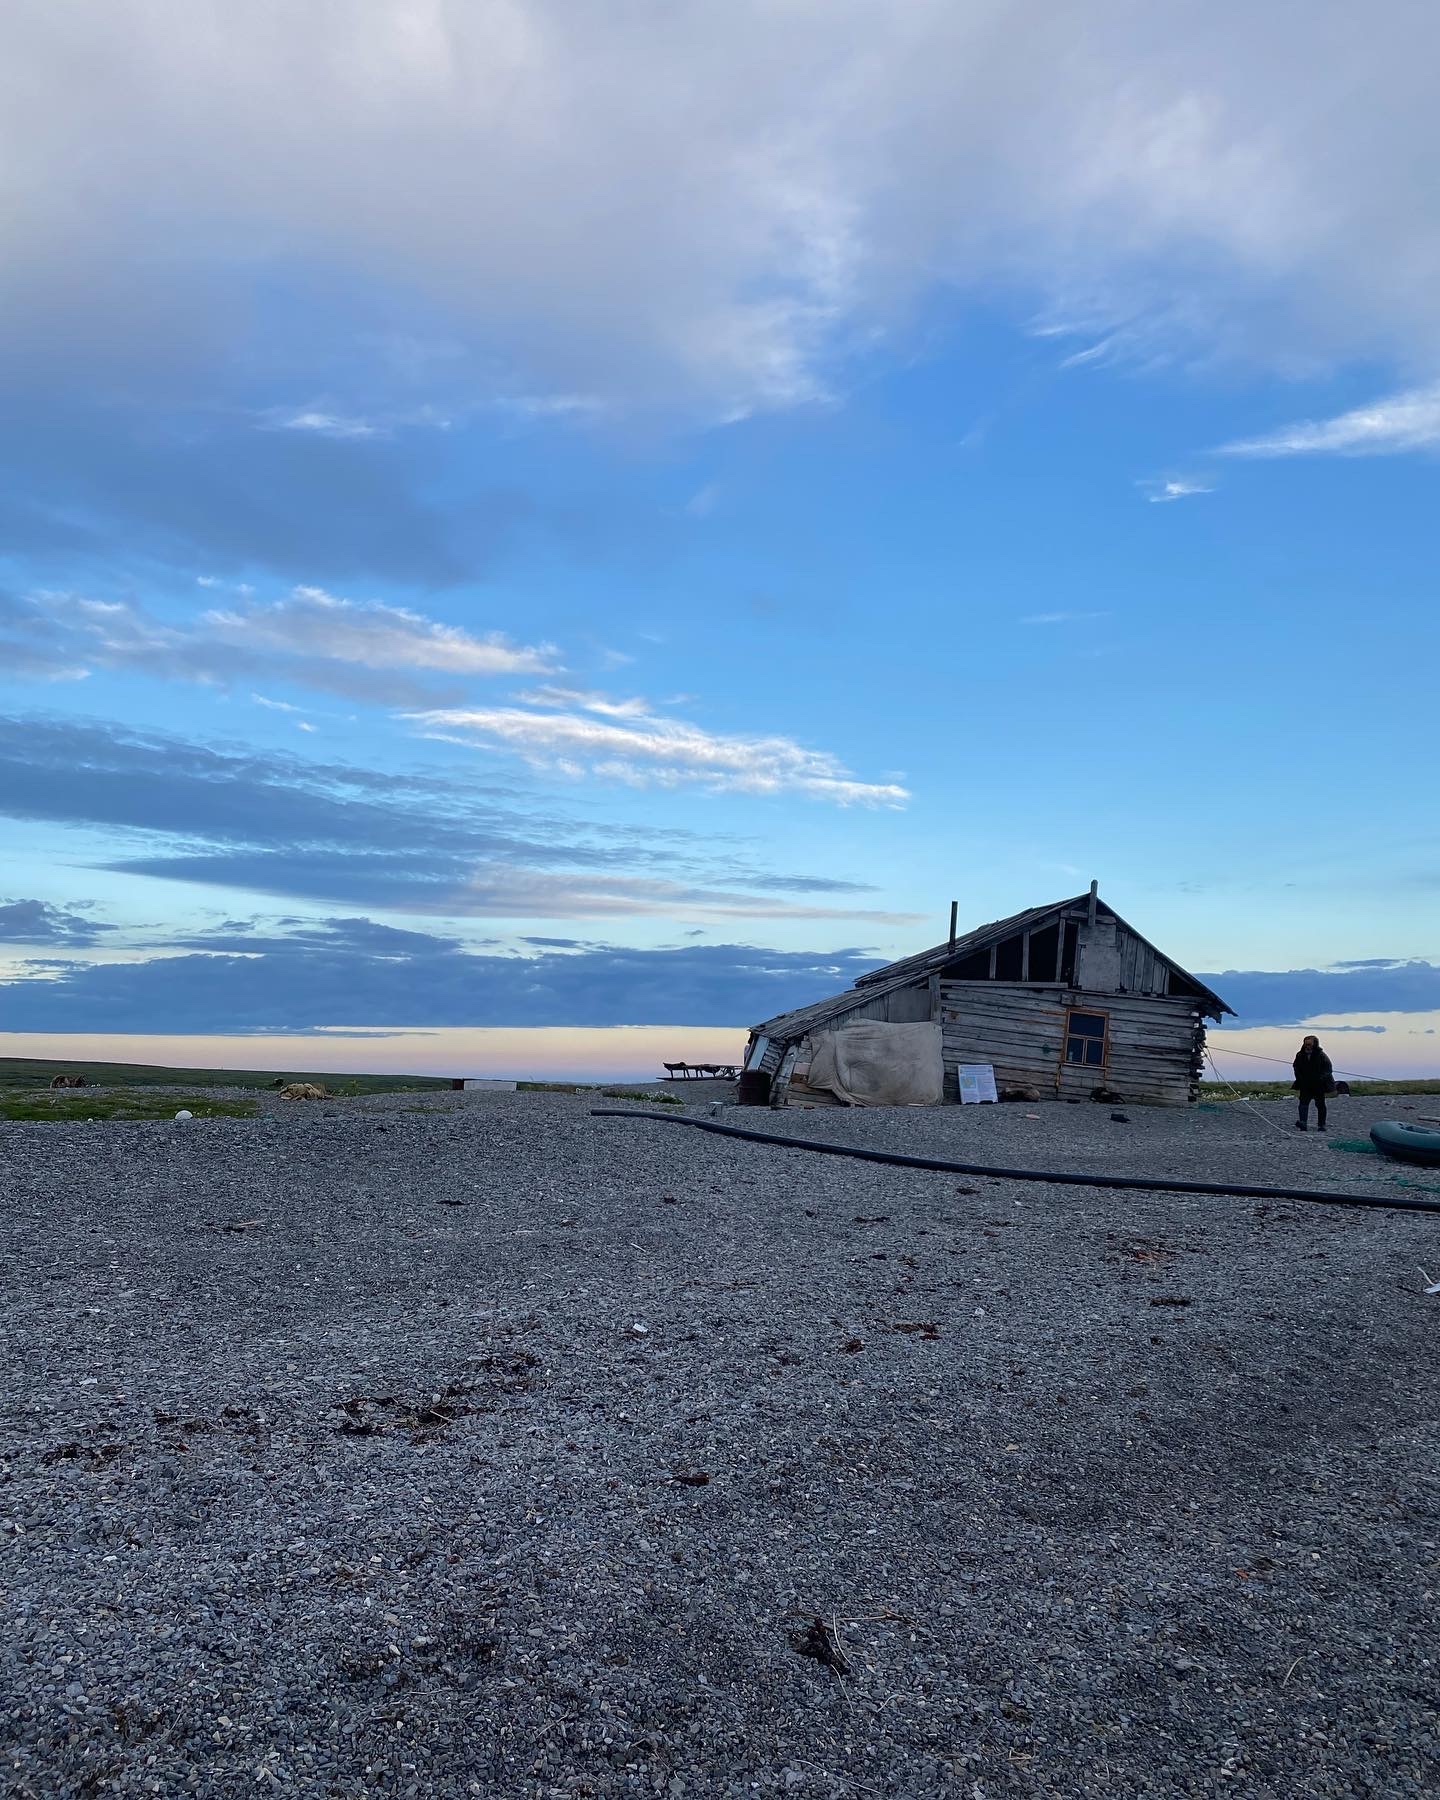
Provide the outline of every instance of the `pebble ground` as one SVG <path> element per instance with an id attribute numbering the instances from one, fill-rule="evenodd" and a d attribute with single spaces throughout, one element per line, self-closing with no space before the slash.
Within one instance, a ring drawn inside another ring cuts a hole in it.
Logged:
<path id="1" fill-rule="evenodd" d="M 667 1122 L 593 1119 L 584 1097 L 475 1093 L 287 1106 L 267 1097 L 257 1120 L 0 1127 L 0 1791 L 34 1800 L 76 1795 L 512 1796 L 647 1795 L 1418 1796 L 1440 1788 L 1440 1359 L 1436 1358 L 1440 1217 L 915 1173 L 721 1139 Z M 1437 1110 L 1397 1098 L 1337 1103 L 1330 1139 L 1290 1132 L 1284 1107 L 1161 1110 L 1058 1106 L 725 1115 L 766 1129 L 999 1164 L 1281 1183 L 1440 1198 L 1440 1171 L 1403 1170 L 1357 1151 L 1373 1118 Z"/>

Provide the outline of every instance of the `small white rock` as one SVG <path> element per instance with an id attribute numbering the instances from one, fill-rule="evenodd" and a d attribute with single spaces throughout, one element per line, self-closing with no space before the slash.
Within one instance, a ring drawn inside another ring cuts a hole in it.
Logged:
<path id="1" fill-rule="evenodd" d="M 640 1336 L 649 1335 L 649 1330 L 648 1326 L 640 1322 L 636 1322 L 631 1325 L 631 1330 L 634 1335 Z"/>
<path id="2" fill-rule="evenodd" d="M 193 1114 L 188 1110 L 182 1109 L 176 1112 L 175 1118 L 177 1122 L 192 1120 Z"/>

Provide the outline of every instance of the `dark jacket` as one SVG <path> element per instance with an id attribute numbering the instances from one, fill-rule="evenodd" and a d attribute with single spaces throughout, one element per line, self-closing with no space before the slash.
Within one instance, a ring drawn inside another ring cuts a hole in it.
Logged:
<path id="1" fill-rule="evenodd" d="M 1293 1062 L 1296 1089 L 1302 1094 L 1314 1096 L 1328 1094 L 1334 1091 L 1333 1069 L 1331 1061 L 1321 1048 L 1313 1051 L 1300 1050 Z"/>

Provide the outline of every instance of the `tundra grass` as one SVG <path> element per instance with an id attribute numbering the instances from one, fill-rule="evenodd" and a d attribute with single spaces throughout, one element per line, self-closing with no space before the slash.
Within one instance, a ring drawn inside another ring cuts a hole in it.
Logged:
<path id="1" fill-rule="evenodd" d="M 300 1071 L 172 1068 L 167 1066 L 97 1062 L 78 1056 L 71 1061 L 0 1058 L 0 1089 L 47 1089 L 56 1074 L 80 1074 L 89 1086 L 139 1088 L 164 1085 L 191 1088 L 222 1087 L 268 1089 L 278 1081 L 307 1081 L 326 1086 L 335 1096 L 417 1090 L 449 1089 L 447 1078 L 402 1075 L 369 1074 L 349 1075 L 307 1073 Z"/>
<path id="2" fill-rule="evenodd" d="M 1237 1098 L 1255 1100 L 1276 1100 L 1294 1097 L 1293 1084 L 1289 1082 L 1221 1081 L 1210 1079 L 1200 1083 L 1199 1096 L 1206 1102 L 1225 1101 Z M 1415 1078 L 1411 1080 L 1353 1080 L 1349 1082 L 1350 1097 L 1382 1096 L 1387 1094 L 1404 1095 L 1440 1095 L 1440 1080 Z"/>
<path id="3" fill-rule="evenodd" d="M 200 1092 L 192 1094 L 170 1093 L 160 1094 L 131 1090 L 0 1091 L 0 1119 L 11 1122 L 129 1122 L 173 1120 L 177 1110 L 189 1110 L 195 1118 L 244 1118 L 256 1116 L 259 1104 L 254 1099 L 219 1099 Z"/>

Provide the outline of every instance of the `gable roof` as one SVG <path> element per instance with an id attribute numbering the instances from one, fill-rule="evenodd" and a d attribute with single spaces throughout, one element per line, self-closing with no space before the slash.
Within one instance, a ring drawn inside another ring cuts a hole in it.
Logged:
<path id="1" fill-rule="evenodd" d="M 877 981 L 873 978 L 883 975 L 885 971 L 874 971 L 872 977 L 865 978 L 872 984 L 862 988 L 857 984 L 837 995 L 779 1015 L 752 1028 L 752 1034 L 761 1034 L 783 1040 L 799 1038 L 808 1031 L 880 998 L 892 991 L 909 985 L 914 978 L 907 973 L 888 981 Z"/>
<path id="2" fill-rule="evenodd" d="M 934 973 L 951 963 L 984 950 L 1012 936 L 1090 905 L 1088 893 L 1029 909 L 975 929 L 966 934 L 880 968 L 858 977 L 852 987 L 840 994 L 775 1017 L 752 1028 L 754 1032 L 784 1039 L 800 1037 L 807 1031 Z M 1165 966 L 1194 987 L 1207 1015 L 1216 1019 L 1234 1012 L 1217 994 L 1157 948 L 1097 897 L 1097 912 L 1111 918 L 1153 953 Z"/>
<path id="3" fill-rule="evenodd" d="M 909 979 L 932 971 L 1034 926 L 1076 904 L 1088 905 L 1088 893 L 1077 900 L 1067 900 L 1031 908 L 1006 918 L 977 928 L 955 939 L 953 948 L 948 941 L 929 950 L 920 952 L 857 978 L 856 987 L 889 979 L 904 972 Z"/>

